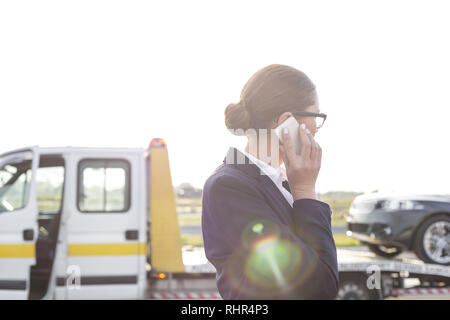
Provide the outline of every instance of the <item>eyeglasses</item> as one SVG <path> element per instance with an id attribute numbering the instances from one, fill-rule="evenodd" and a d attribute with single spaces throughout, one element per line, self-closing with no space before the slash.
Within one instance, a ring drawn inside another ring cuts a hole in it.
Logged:
<path id="1" fill-rule="evenodd" d="M 302 111 L 294 110 L 296 111 L 291 111 L 291 113 L 298 116 L 307 117 L 315 117 L 316 127 L 318 129 L 320 129 L 323 125 L 327 117 L 328 116 L 324 113 L 317 113 L 306 111 Z"/>

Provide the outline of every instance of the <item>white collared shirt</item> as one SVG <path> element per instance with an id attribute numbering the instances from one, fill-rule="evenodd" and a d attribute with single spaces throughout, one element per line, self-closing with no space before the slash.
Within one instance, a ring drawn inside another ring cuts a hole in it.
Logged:
<path id="1" fill-rule="evenodd" d="M 243 150 L 236 148 L 240 151 L 250 159 L 254 164 L 258 166 L 263 173 L 269 176 L 269 177 L 277 187 L 286 199 L 292 208 L 294 202 L 292 194 L 288 190 L 283 187 L 282 182 L 287 179 L 284 167 L 280 167 L 279 169 L 273 167 L 250 154 Z"/>

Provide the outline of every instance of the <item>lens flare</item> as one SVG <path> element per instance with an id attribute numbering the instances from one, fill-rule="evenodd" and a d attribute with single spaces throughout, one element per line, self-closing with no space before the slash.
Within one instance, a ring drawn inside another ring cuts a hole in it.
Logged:
<path id="1" fill-rule="evenodd" d="M 305 261 L 305 254 L 301 249 L 302 247 L 293 238 L 281 233 L 279 225 L 270 220 L 257 220 L 248 225 L 241 233 L 241 246 L 237 246 L 230 258 L 225 271 L 229 282 L 235 290 L 254 297 L 267 298 L 278 297 L 293 290 L 309 279 L 311 274 L 318 262 L 310 259 L 316 259 L 317 255 L 306 254 L 308 261 Z"/>
<path id="2" fill-rule="evenodd" d="M 254 232 L 258 234 L 261 234 L 264 228 L 264 225 L 261 223 L 257 223 L 253 225 L 252 230 Z"/>
<path id="3" fill-rule="evenodd" d="M 253 246 L 253 243 L 269 235 L 274 235 L 278 236 L 280 232 L 279 228 L 277 224 L 270 220 L 257 220 L 248 225 L 243 231 L 241 235 L 241 240 L 243 245 L 245 249 L 251 250 Z"/>
<path id="4" fill-rule="evenodd" d="M 245 269 L 247 277 L 256 285 L 268 289 L 288 289 L 300 266 L 301 256 L 300 250 L 295 246 L 286 240 L 281 240 L 275 235 L 269 235 L 253 243 L 253 249 L 250 253 L 246 263 Z"/>

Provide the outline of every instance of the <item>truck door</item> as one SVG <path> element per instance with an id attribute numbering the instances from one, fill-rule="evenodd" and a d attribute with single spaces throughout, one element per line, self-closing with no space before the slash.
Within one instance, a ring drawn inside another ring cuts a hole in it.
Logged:
<path id="1" fill-rule="evenodd" d="M 60 292 L 63 287 L 65 299 L 135 299 L 139 297 L 139 284 L 144 280 L 139 278 L 139 270 L 145 270 L 145 266 L 139 264 L 145 263 L 145 235 L 139 232 L 139 212 L 146 209 L 139 203 L 139 173 L 140 159 L 138 154 L 118 153 L 105 153 L 98 157 L 91 153 L 70 155 L 69 159 L 70 174 L 66 183 L 71 186 L 65 201 L 63 215 L 66 215 L 65 223 L 67 247 L 65 274 L 58 274 L 56 282 Z"/>
<path id="2" fill-rule="evenodd" d="M 30 266 L 35 264 L 35 246 L 38 233 L 37 220 L 38 215 L 35 180 L 39 158 L 37 154 L 37 148 L 30 148 L 6 154 L 0 157 L 0 299 L 28 299 L 30 284 Z"/>

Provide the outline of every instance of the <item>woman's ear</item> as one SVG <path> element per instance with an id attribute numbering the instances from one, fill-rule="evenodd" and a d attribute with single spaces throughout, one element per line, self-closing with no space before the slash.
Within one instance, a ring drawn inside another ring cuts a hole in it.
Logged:
<path id="1" fill-rule="evenodd" d="M 285 112 L 281 114 L 278 118 L 279 119 L 275 119 L 275 127 L 279 126 L 280 124 L 290 117 L 293 116 L 291 112 Z"/>

